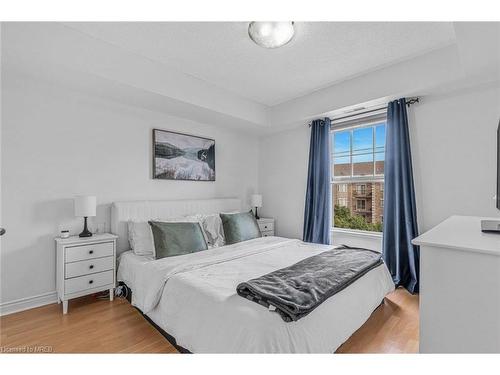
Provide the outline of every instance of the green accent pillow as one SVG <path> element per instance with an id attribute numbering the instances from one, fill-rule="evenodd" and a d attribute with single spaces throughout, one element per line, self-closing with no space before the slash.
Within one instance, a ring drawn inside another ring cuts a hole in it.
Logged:
<path id="1" fill-rule="evenodd" d="M 228 245 L 256 238 L 261 237 L 261 233 L 257 222 L 252 212 L 253 211 L 239 213 L 227 214 L 220 213 L 220 216 L 222 221 L 226 243 Z"/>
<path id="2" fill-rule="evenodd" d="M 163 222 L 149 221 L 152 231 L 156 255 L 156 259 L 192 253 L 208 249 L 200 224 L 196 222 Z"/>

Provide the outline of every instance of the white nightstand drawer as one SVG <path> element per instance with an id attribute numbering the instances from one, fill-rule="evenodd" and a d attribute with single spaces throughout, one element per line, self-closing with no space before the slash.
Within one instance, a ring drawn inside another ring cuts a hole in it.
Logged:
<path id="1" fill-rule="evenodd" d="M 114 256 L 108 257 L 68 263 L 65 266 L 65 278 L 67 279 L 80 276 L 114 269 Z"/>
<path id="2" fill-rule="evenodd" d="M 274 229 L 274 222 L 270 221 L 268 222 L 259 222 L 259 227 L 261 231 L 261 232 L 268 231 L 273 231 Z"/>
<path id="3" fill-rule="evenodd" d="M 262 237 L 274 236 L 274 231 L 261 231 Z"/>
<path id="4" fill-rule="evenodd" d="M 105 243 L 101 243 L 69 247 L 65 248 L 65 263 L 104 257 L 113 256 L 114 246 L 114 242 L 107 242 Z"/>
<path id="5" fill-rule="evenodd" d="M 114 277 L 113 276 L 113 270 L 104 272 L 72 278 L 65 281 L 65 294 L 69 294 L 79 292 L 88 289 L 90 289 L 110 284 L 113 284 Z"/>

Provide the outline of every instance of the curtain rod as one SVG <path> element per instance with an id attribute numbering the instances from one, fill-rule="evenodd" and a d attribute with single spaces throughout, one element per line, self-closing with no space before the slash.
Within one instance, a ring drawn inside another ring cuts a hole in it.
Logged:
<path id="1" fill-rule="evenodd" d="M 386 109 L 389 107 L 387 105 L 379 107 L 378 105 L 376 108 L 367 110 L 365 111 L 356 111 L 348 115 L 334 118 L 332 121 L 335 121 L 342 120 L 357 116 L 364 114 L 368 114 L 374 112 L 380 111 L 381 110 Z M 419 103 L 419 97 L 413 97 L 411 98 L 407 98 L 406 100 L 406 104 L 409 108 L 412 104 Z M 311 121 L 307 126 L 311 127 L 312 123 Z"/>

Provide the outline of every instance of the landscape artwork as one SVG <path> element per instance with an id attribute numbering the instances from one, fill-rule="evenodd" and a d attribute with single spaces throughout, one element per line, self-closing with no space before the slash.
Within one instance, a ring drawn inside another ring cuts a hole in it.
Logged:
<path id="1" fill-rule="evenodd" d="M 153 178 L 157 179 L 180 180 L 215 181 L 215 140 L 191 135 L 156 129 L 153 129 Z"/>

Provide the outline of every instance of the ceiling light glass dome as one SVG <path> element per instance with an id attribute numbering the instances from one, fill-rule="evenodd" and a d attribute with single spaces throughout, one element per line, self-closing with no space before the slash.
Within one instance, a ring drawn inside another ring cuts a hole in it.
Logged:
<path id="1" fill-rule="evenodd" d="M 285 45 L 293 38 L 295 30 L 294 29 L 294 22 L 251 22 L 249 25 L 248 32 L 251 39 L 258 45 L 265 48 L 276 48 Z"/>

